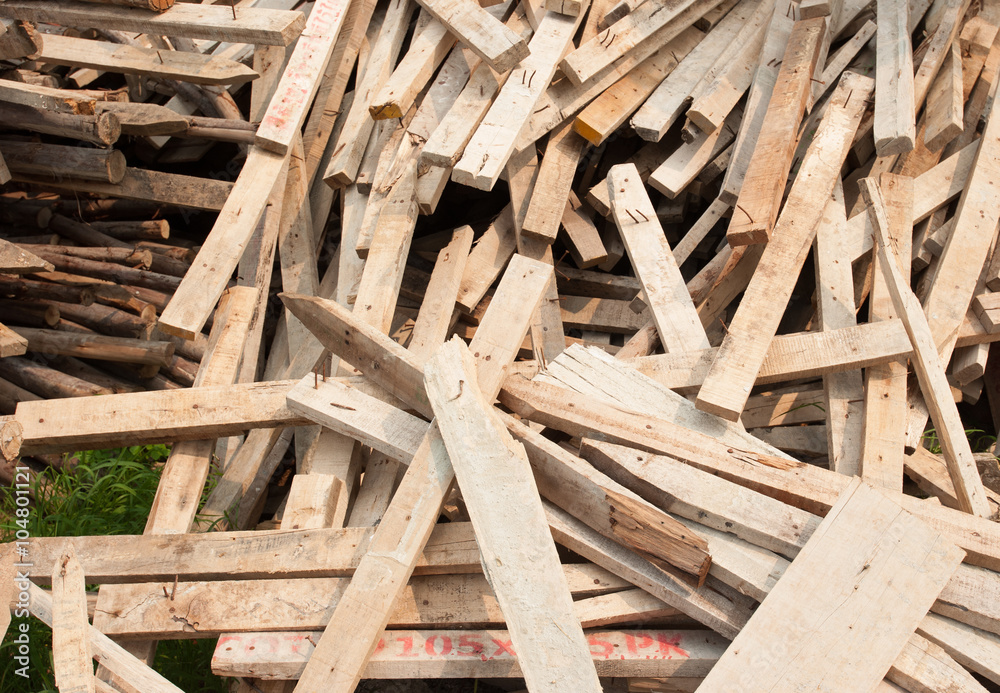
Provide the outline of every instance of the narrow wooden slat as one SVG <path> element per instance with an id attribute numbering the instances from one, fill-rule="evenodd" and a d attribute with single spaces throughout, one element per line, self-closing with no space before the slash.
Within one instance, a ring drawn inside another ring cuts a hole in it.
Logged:
<path id="1" fill-rule="evenodd" d="M 913 149 L 915 140 L 915 107 L 912 46 L 908 24 L 908 4 L 881 0 L 878 4 L 878 21 L 876 39 L 881 50 L 877 51 L 874 132 L 876 151 L 882 157 L 906 153 Z"/>
<path id="2" fill-rule="evenodd" d="M 707 677 L 704 685 L 711 687 L 737 686 L 744 690 L 763 691 L 779 685 L 795 686 L 797 680 L 822 690 L 868 690 L 876 686 L 961 560 L 962 551 L 903 511 L 896 503 L 856 479 L 845 491 L 813 537 Z M 784 667 L 753 667 L 754 655 L 773 645 L 775 636 L 784 641 L 797 664 Z M 821 576 L 828 587 L 820 598 L 803 605 L 799 595 Z M 877 647 L 850 634 L 865 622 L 882 634 Z M 907 584 L 906 594 L 893 599 L 883 586 L 891 580 L 894 585 Z M 788 614 L 798 613 L 793 626 L 789 626 Z M 752 681 L 744 676 L 751 666 Z M 865 570 L 868 579 L 858 578 Z M 775 629 L 776 618 L 783 626 Z"/>
<path id="3" fill-rule="evenodd" d="M 514 32 L 491 15 L 476 2 L 465 0 L 420 0 L 420 4 L 441 23 L 459 40 L 479 56 L 495 71 L 503 72 L 511 69 L 529 55 L 528 44 Z"/>
<path id="4" fill-rule="evenodd" d="M 896 258 L 891 249 L 889 237 L 889 224 L 879 185 L 873 179 L 862 179 L 861 186 L 876 237 L 881 269 L 895 308 L 903 321 L 914 350 L 913 364 L 939 437 L 961 508 L 965 511 L 983 517 L 989 517 L 990 511 L 981 480 L 957 409 L 951 396 L 941 359 L 935 345 L 927 317 L 903 277 Z"/>
<path id="5" fill-rule="evenodd" d="M 65 26 L 96 27 L 157 35 L 180 36 L 211 41 L 224 41 L 269 45 L 289 45 L 301 32 L 305 22 L 301 13 L 279 10 L 244 8 L 235 20 L 229 7 L 180 3 L 159 14 L 138 12 L 131 8 L 106 5 L 99 8 L 88 2 L 66 2 L 51 0 L 31 2 L 9 2 L 0 7 L 0 16 L 34 22 L 61 24 Z"/>
<path id="6" fill-rule="evenodd" d="M 865 108 L 865 100 L 871 92 L 872 80 L 854 73 L 846 73 L 838 87 L 807 153 L 783 211 L 717 356 L 699 392 L 696 404 L 700 408 L 733 421 L 738 419 L 777 327 L 793 287 L 793 279 L 801 269 L 842 163 Z"/>
<path id="7" fill-rule="evenodd" d="M 479 389 L 473 359 L 466 345 L 453 341 L 446 343 L 426 365 L 425 379 L 428 395 L 464 497 L 483 556 L 483 568 L 504 613 L 527 685 L 559 691 L 603 691 L 589 662 L 586 640 L 573 614 L 569 588 L 560 578 L 559 558 L 547 526 L 537 489 L 532 481 L 526 454 L 506 433 L 498 431 L 496 419 L 489 414 L 492 404 Z M 558 670 L 558 679 L 551 677 Z"/>
<path id="8" fill-rule="evenodd" d="M 52 649 L 54 674 L 60 692 L 73 693 L 95 693 L 96 687 L 93 670 L 91 645 L 88 635 L 89 624 L 87 611 L 85 575 L 72 549 L 61 557 L 52 575 L 52 619 L 54 624 Z"/>
<path id="9" fill-rule="evenodd" d="M 708 348 L 710 344 L 652 206 L 634 165 L 619 165 L 610 170 L 607 178 L 613 218 L 626 247 L 635 272 L 641 283 L 662 343 L 668 352 L 685 351 Z"/>
<path id="10" fill-rule="evenodd" d="M 796 22 L 792 30 L 777 79 L 754 151 L 754 156 L 746 173 L 727 234 L 731 246 L 765 242 L 771 235 L 778 215 L 781 198 L 791 166 L 797 132 L 811 87 L 811 80 L 826 27 L 822 18 Z"/>
<path id="11" fill-rule="evenodd" d="M 545 153 L 538 171 L 538 177 L 521 228 L 522 233 L 549 243 L 554 242 L 571 191 L 574 174 L 588 142 L 568 123 L 550 136 Z"/>

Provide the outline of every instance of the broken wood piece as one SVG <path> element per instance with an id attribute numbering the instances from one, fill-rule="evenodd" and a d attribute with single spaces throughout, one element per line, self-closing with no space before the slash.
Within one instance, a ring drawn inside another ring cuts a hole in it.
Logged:
<path id="1" fill-rule="evenodd" d="M 567 123 L 551 135 L 543 158 L 538 170 L 538 175 L 521 228 L 521 233 L 548 243 L 554 242 L 571 192 L 574 174 L 587 144 L 586 140 L 578 134 L 574 125 Z"/>
<path id="2" fill-rule="evenodd" d="M 558 557 L 530 471 L 526 454 L 505 432 L 498 431 L 496 419 L 488 414 L 492 406 L 478 387 L 472 355 L 464 345 L 452 340 L 441 347 L 427 364 L 425 378 L 427 392 L 465 500 L 482 553 L 484 570 L 504 613 L 528 686 L 570 691 L 603 690 L 590 666 L 586 640 L 573 612 L 568 586 L 561 579 Z M 516 540 L 507 533 L 512 526 L 519 527 Z M 558 684 L 550 677 L 559 671 Z M 499 485 L 490 477 L 499 473 Z"/>
<path id="3" fill-rule="evenodd" d="M 925 146 L 932 151 L 938 151 L 955 138 L 963 130 L 964 110 L 961 51 L 958 42 L 954 42 L 928 92 L 926 113 L 928 118 L 923 138 Z"/>
<path id="4" fill-rule="evenodd" d="M 895 308 L 902 320 L 914 349 L 913 365 L 917 373 L 926 404 L 931 413 L 945 456 L 962 510 L 983 517 L 990 517 L 989 504 L 959 415 L 951 396 L 941 359 L 933 339 L 926 315 L 903 277 L 895 255 L 890 251 L 889 224 L 878 183 L 871 179 L 862 179 L 860 184 L 874 231 L 881 269 Z"/>
<path id="5" fill-rule="evenodd" d="M 734 686 L 749 690 L 767 690 L 780 685 L 796 686 L 796 680 L 828 690 L 869 690 L 878 684 L 962 559 L 962 552 L 945 538 L 904 511 L 893 501 L 855 478 L 844 492 L 806 545 L 705 680 L 709 688 Z M 777 632 L 799 663 L 794 666 L 753 668 L 753 682 L 744 677 L 751 656 L 768 646 L 759 634 L 767 632 L 772 640 Z M 883 628 L 884 644 L 875 650 L 849 634 L 865 621 L 869 628 Z M 800 593 L 821 574 L 830 588 L 819 601 L 813 600 L 807 607 L 801 606 Z M 909 584 L 905 594 L 894 598 L 884 591 L 886 581 Z M 797 627 L 773 630 L 776 619 L 787 626 L 787 615 L 798 611 Z M 854 655 L 862 645 L 866 649 L 864 658 Z M 891 630 L 884 625 L 889 618 Z"/>
<path id="6" fill-rule="evenodd" d="M 829 107 L 809 148 L 783 210 L 717 356 L 699 392 L 696 403 L 699 408 L 732 421 L 738 420 L 777 327 L 793 287 L 790 277 L 797 276 L 808 252 L 840 168 L 865 108 L 865 100 L 872 90 L 873 81 L 855 73 L 845 73 L 833 96 Z"/>
<path id="7" fill-rule="evenodd" d="M 726 235 L 731 246 L 765 243 L 771 237 L 779 211 L 781 199 L 792 163 L 796 137 L 811 87 L 811 81 L 826 28 L 824 18 L 798 21 L 794 24 L 771 97 L 750 165 L 746 172 Z"/>
<path id="8" fill-rule="evenodd" d="M 665 351 L 672 352 L 709 348 L 710 344 L 651 203 L 642 185 L 638 171 L 634 165 L 618 165 L 608 172 L 607 183 L 613 218 L 626 247 L 635 272 L 641 283 Z"/>
<path id="9" fill-rule="evenodd" d="M 691 184 L 707 164 L 731 144 L 738 130 L 742 112 L 738 109 L 731 113 L 722 127 L 715 128 L 711 133 L 700 132 L 692 141 L 683 144 L 649 175 L 648 180 L 649 184 L 671 199 L 678 197 L 687 186 Z"/>

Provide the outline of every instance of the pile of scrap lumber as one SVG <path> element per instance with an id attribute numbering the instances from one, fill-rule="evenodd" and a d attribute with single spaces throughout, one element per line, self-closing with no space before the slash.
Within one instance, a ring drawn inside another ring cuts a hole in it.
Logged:
<path id="1" fill-rule="evenodd" d="M 1000 253 L 993 248 L 1000 214 L 1000 116 L 991 111 L 1000 74 L 1000 3 L 996 0 L 321 0 L 250 0 L 229 4 L 136 0 L 3 0 L 0 45 L 1 174 L 0 315 L 0 447 L 14 482 L 74 451 L 169 442 L 172 446 L 143 536 L 32 538 L 4 547 L 2 570 L 0 597 L 53 626 L 53 665 L 60 691 L 179 691 L 148 666 L 160 639 L 217 639 L 212 668 L 241 691 L 353 692 L 361 679 L 489 678 L 499 691 L 983 691 L 1000 684 L 1000 503 L 995 457 L 975 455 L 965 430 L 975 402 L 1000 424 L 1000 300 Z M 202 498 L 213 468 L 219 482 Z"/>

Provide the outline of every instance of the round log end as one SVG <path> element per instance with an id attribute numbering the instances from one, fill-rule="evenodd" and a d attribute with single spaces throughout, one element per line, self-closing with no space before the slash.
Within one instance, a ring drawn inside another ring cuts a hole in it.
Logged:
<path id="1" fill-rule="evenodd" d="M 155 306 L 151 304 L 147 304 L 140 312 L 140 317 L 142 320 L 150 325 L 154 325 L 157 320 L 157 312 Z"/>
<path id="2" fill-rule="evenodd" d="M 107 160 L 107 170 L 109 183 L 118 184 L 123 180 L 126 169 L 126 160 L 124 155 L 121 151 L 113 150 L 108 153 Z"/>
<path id="3" fill-rule="evenodd" d="M 61 317 L 59 309 L 55 306 L 49 305 L 45 308 L 43 317 L 45 324 L 51 327 L 55 327 L 60 321 Z"/>
<path id="4" fill-rule="evenodd" d="M 120 120 L 116 114 L 109 111 L 101 112 L 97 117 L 97 134 L 102 143 L 109 146 L 117 142 L 121 135 L 121 124 Z"/>
<path id="5" fill-rule="evenodd" d="M 149 7 L 154 10 L 162 12 L 172 7 L 174 3 L 174 0 L 149 0 Z"/>
<path id="6" fill-rule="evenodd" d="M 94 291 L 90 288 L 85 287 L 79 291 L 79 303 L 85 307 L 92 305 L 94 302 L 96 297 Z"/>
<path id="7" fill-rule="evenodd" d="M 21 424 L 12 418 L 7 418 L 0 429 L 0 452 L 6 460 L 11 461 L 15 460 L 19 455 L 23 437 L 23 430 Z"/>

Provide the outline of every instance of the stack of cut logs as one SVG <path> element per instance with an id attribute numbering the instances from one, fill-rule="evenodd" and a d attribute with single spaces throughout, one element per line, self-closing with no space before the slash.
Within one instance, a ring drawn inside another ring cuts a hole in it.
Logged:
<path id="1" fill-rule="evenodd" d="M 179 691 L 148 665 L 160 639 L 216 639 L 212 669 L 240 692 L 351 693 L 362 679 L 484 679 L 480 691 L 1000 691 L 1000 470 L 967 429 L 1000 426 L 1000 248 L 1000 115 L 992 111 L 1000 75 L 1000 0 L 314 0 L 248 0 L 219 4 L 157 0 L 3 0 L 0 4 L 0 233 L 0 444 L 8 482 L 80 450 L 169 442 L 172 446 L 143 536 L 36 538 L 0 548 L 4 577 L 30 564 L 31 585 L 3 577 L 0 596 L 14 607 L 27 589 L 31 613 L 54 627 L 52 664 L 60 691 Z"/>

